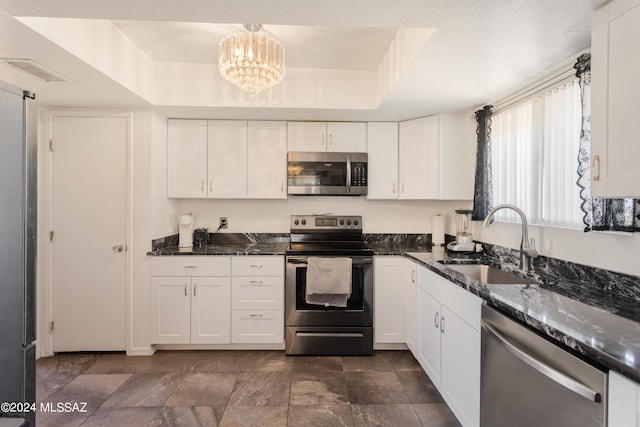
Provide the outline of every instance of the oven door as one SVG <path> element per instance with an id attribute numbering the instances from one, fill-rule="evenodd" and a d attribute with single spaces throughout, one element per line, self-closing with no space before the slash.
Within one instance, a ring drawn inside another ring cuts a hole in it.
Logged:
<path id="1" fill-rule="evenodd" d="M 373 304 L 373 257 L 350 257 L 352 261 L 352 292 L 346 307 L 336 307 L 310 304 L 306 303 L 306 285 L 307 257 L 288 256 L 286 264 L 286 326 L 373 326 L 372 308 Z"/>

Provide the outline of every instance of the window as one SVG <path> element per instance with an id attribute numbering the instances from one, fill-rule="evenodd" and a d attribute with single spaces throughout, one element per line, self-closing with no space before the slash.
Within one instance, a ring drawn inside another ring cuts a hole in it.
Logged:
<path id="1" fill-rule="evenodd" d="M 491 126 L 491 145 L 493 176 L 493 205 L 508 203 L 520 207 L 526 214 L 531 224 L 578 229 L 583 226 L 580 204 L 579 188 L 576 184 L 577 176 L 577 155 L 579 148 L 582 116 L 580 90 L 577 78 L 573 78 L 556 87 L 494 114 Z M 496 215 L 496 219 L 511 222 L 519 222 L 517 215 L 509 210 L 501 210 Z"/>

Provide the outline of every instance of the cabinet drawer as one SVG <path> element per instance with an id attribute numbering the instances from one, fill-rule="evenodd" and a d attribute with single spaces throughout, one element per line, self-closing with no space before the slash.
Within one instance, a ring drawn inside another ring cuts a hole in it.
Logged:
<path id="1" fill-rule="evenodd" d="M 282 310 L 284 307 L 284 277 L 232 277 L 232 308 L 237 309 Z"/>
<path id="2" fill-rule="evenodd" d="M 165 257 L 151 257 L 151 276 L 230 276 L 230 257 L 220 256 L 167 256 Z"/>
<path id="3" fill-rule="evenodd" d="M 284 314 L 282 310 L 232 310 L 232 343 L 282 343 L 284 338 Z"/>
<path id="4" fill-rule="evenodd" d="M 239 256 L 237 257 L 232 257 L 232 276 L 284 276 L 284 256 Z"/>

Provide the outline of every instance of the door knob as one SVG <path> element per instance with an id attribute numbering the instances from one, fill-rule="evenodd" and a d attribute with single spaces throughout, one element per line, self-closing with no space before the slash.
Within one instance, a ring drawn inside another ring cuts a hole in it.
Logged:
<path id="1" fill-rule="evenodd" d="M 120 244 L 113 247 L 112 246 L 112 251 L 116 253 L 120 253 L 124 251 L 124 249 L 123 245 L 120 245 Z"/>

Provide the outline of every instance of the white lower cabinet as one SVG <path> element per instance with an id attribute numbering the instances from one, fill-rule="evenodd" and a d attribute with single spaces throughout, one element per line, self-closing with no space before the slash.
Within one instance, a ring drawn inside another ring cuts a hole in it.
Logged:
<path id="1" fill-rule="evenodd" d="M 640 385 L 625 377 L 615 372 L 610 371 L 608 379 L 609 383 L 608 392 L 608 427 L 640 427 Z"/>
<path id="2" fill-rule="evenodd" d="M 374 344 L 383 343 L 406 343 L 407 321 L 405 316 L 407 304 L 406 292 L 411 278 L 411 270 L 414 263 L 402 256 L 375 256 L 374 261 Z"/>
<path id="3" fill-rule="evenodd" d="M 466 427 L 479 425 L 480 383 L 480 313 L 482 300 L 424 267 L 417 266 L 417 333 L 416 358 L 462 425 Z"/>
<path id="4" fill-rule="evenodd" d="M 241 256 L 232 258 L 231 335 L 231 343 L 284 343 L 284 258 L 280 256 Z"/>
<path id="5" fill-rule="evenodd" d="M 150 335 L 152 344 L 279 344 L 284 342 L 284 256 L 169 256 L 151 258 L 151 286 Z"/>
<path id="6" fill-rule="evenodd" d="M 230 340 L 230 294 L 231 286 L 229 257 L 203 257 L 179 256 L 181 257 L 154 257 L 151 262 L 151 313 L 150 332 L 152 344 L 228 344 Z"/>

